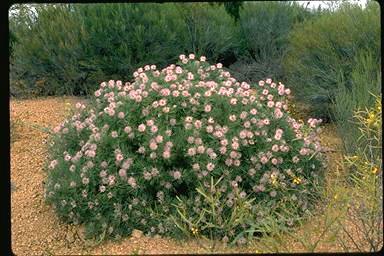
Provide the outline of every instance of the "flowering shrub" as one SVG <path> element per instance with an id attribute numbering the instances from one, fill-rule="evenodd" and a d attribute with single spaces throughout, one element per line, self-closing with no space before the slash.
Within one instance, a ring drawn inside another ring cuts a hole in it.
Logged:
<path id="1" fill-rule="evenodd" d="M 313 194 L 314 180 L 322 174 L 320 146 L 315 135 L 317 126 L 322 120 L 310 119 L 307 125 L 301 124 L 288 116 L 286 95 L 291 91 L 281 83 L 276 84 L 270 78 L 259 82 L 253 92 L 249 84 L 236 81 L 220 64 L 209 65 L 203 56 L 196 60 L 194 54 L 188 56 L 180 55 L 180 61 L 162 70 L 157 70 L 155 65 L 148 65 L 134 72 L 134 82 L 124 84 L 120 81 L 103 82 L 88 106 L 78 103 L 72 117 L 54 129 L 50 162 L 46 164 L 49 173 L 45 194 L 46 199 L 64 220 L 75 223 L 85 223 L 89 234 L 105 234 L 114 239 L 130 234 L 133 229 L 139 229 L 149 234 L 170 234 L 177 230 L 171 216 L 176 216 L 178 197 L 190 210 L 190 218 L 200 215 L 204 201 L 196 189 L 201 186 L 210 189 L 211 179 L 220 180 L 220 199 L 224 202 L 219 210 L 223 219 L 229 218 L 237 200 L 244 199 L 255 203 L 266 200 L 272 203 L 284 201 L 286 197 L 295 198 L 301 210 L 308 208 L 307 195 Z M 217 234 L 232 239 L 239 230 L 234 228 L 225 233 Z M 247 228 L 245 223 L 236 223 L 237 227 Z"/>

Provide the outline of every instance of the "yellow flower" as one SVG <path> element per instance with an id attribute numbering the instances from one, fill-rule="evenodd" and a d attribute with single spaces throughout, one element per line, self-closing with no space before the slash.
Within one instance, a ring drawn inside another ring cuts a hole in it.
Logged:
<path id="1" fill-rule="evenodd" d="M 296 184 L 300 184 L 301 183 L 301 179 L 299 178 L 294 178 L 293 182 Z"/>
<path id="2" fill-rule="evenodd" d="M 375 115 L 373 111 L 371 111 L 369 115 L 369 119 L 368 117 L 367 122 L 369 124 L 373 124 L 375 120 Z"/>
<path id="3" fill-rule="evenodd" d="M 198 229 L 194 227 L 192 227 L 191 230 L 193 235 L 196 235 L 198 233 Z"/>
<path id="4" fill-rule="evenodd" d="M 350 158 L 352 159 L 350 160 L 355 161 L 359 159 L 359 156 L 356 155 Z"/>
<path id="5" fill-rule="evenodd" d="M 379 173 L 378 172 L 378 167 L 376 166 L 374 166 L 371 171 L 373 174 Z"/>

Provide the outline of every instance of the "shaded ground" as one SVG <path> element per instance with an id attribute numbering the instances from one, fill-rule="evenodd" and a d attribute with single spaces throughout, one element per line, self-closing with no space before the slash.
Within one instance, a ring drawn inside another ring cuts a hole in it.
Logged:
<path id="1" fill-rule="evenodd" d="M 159 237 L 155 238 L 144 237 L 123 239 L 120 243 L 107 242 L 95 247 L 87 247 L 77 234 L 77 228 L 63 223 L 58 219 L 51 208 L 44 204 L 42 182 L 47 177 L 42 168 L 47 156 L 46 145 L 49 134 L 40 127 L 53 128 L 62 122 L 68 115 L 70 105 L 74 105 L 79 99 L 74 97 L 51 97 L 31 100 L 11 100 L 10 104 L 11 128 L 11 183 L 12 187 L 11 200 L 11 232 L 12 250 L 17 255 L 56 255 L 69 254 L 73 255 L 86 254 L 134 254 L 207 253 L 194 241 L 185 243 L 166 238 Z M 331 124 L 323 127 L 321 135 L 321 140 L 327 147 L 338 150 L 339 140 L 335 134 L 335 129 Z M 329 162 L 329 173 L 334 174 L 337 169 L 335 161 L 340 159 L 340 151 L 328 152 Z M 257 245 L 244 248 L 220 248 L 220 252 L 261 252 Z M 318 246 L 318 251 L 341 251 L 340 247 L 323 243 Z M 292 251 L 305 251 L 305 248 L 298 242 L 292 244 Z"/>

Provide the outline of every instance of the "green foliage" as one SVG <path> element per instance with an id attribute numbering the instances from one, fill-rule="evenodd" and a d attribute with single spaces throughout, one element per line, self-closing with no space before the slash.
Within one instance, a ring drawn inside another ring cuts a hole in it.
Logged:
<path id="1" fill-rule="evenodd" d="M 167 63 L 176 61 L 175 56 L 182 51 L 193 52 L 205 55 L 214 60 L 226 58 L 228 54 L 235 46 L 232 34 L 233 22 L 222 7 L 212 7 L 207 3 L 190 3 L 146 4 L 99 4 L 41 5 L 36 7 L 37 18 L 33 20 L 27 20 L 26 24 L 19 22 L 20 17 L 16 16 L 10 30 L 11 34 L 17 39 L 12 44 L 14 51 L 11 61 L 11 91 L 15 94 L 22 92 L 50 95 L 54 94 L 58 95 L 67 94 L 84 95 L 95 89 L 92 85 L 99 84 L 102 79 L 131 79 L 130 75 L 139 66 L 149 63 L 164 67 Z"/>
<path id="2" fill-rule="evenodd" d="M 40 6 L 36 7 L 36 11 L 39 18 L 35 20 L 28 22 L 27 26 L 19 27 L 14 32 L 18 41 L 14 46 L 14 50 L 11 65 L 11 72 L 13 80 L 22 84 L 29 91 L 39 94 L 48 95 L 59 94 L 78 94 L 85 93 L 88 89 L 85 83 L 91 70 L 85 67 L 81 64 L 87 57 L 83 50 L 86 43 L 86 32 L 79 27 L 76 21 L 65 5 L 54 5 L 52 6 Z M 11 92 L 12 90 L 12 80 L 11 82 Z"/>
<path id="3" fill-rule="evenodd" d="M 342 139 L 344 151 L 348 154 L 352 154 L 356 151 L 358 147 L 363 147 L 367 144 L 366 140 L 357 141 L 356 138 L 360 137 L 359 125 L 354 122 L 353 117 L 354 113 L 351 111 L 354 109 L 360 109 L 373 107 L 376 103 L 374 95 L 378 95 L 381 91 L 381 72 L 380 63 L 372 57 L 372 52 L 359 52 L 355 59 L 356 64 L 353 68 L 349 79 L 342 79 L 340 83 L 337 84 L 337 89 L 331 108 L 337 126 L 338 134 Z M 349 80 L 352 86 L 348 89 L 345 84 Z"/>
<path id="4" fill-rule="evenodd" d="M 379 9 L 376 3 L 370 2 L 365 9 L 355 5 L 344 4 L 339 8 L 333 12 L 325 12 L 317 18 L 308 21 L 301 25 L 296 26 L 289 36 L 290 49 L 284 59 L 284 72 L 287 77 L 288 83 L 293 89 L 295 96 L 310 104 L 314 115 L 318 117 L 329 118 L 331 114 L 330 106 L 333 99 L 340 86 L 345 86 L 350 92 L 352 85 L 352 76 L 353 70 L 360 60 L 359 55 L 363 52 L 369 52 L 374 63 L 380 63 L 380 34 Z"/>
<path id="5" fill-rule="evenodd" d="M 270 79 L 258 83 L 255 96 L 251 94 L 249 83 L 239 82 L 223 69 L 221 64 L 209 65 L 202 56 L 198 62 L 192 53 L 187 57 L 180 54 L 180 61 L 158 71 L 155 66 L 146 65 L 133 73 L 134 82 L 124 84 L 120 81 L 103 82 L 88 107 L 78 103 L 73 116 L 54 129 L 50 153 L 50 163 L 47 163 L 48 177 L 45 194 L 46 201 L 51 204 L 61 218 L 66 221 L 86 225 L 88 234 L 113 238 L 129 235 L 133 229 L 139 229 L 150 235 L 158 234 L 179 236 L 183 229 L 185 233 L 196 224 L 201 236 L 245 243 L 242 232 L 249 227 L 243 207 L 248 203 L 248 210 L 258 203 L 272 209 L 281 204 L 285 204 L 287 197 L 295 197 L 298 203 L 286 206 L 298 215 L 311 207 L 318 182 L 323 178 L 321 148 L 315 133 L 319 120 L 309 119 L 309 126 L 299 124 L 287 114 L 287 102 L 285 95 L 291 92 L 280 83 L 276 84 Z"/>
<path id="6" fill-rule="evenodd" d="M 234 70 L 234 74 L 238 79 L 253 82 L 270 77 L 274 79 L 282 79 L 282 59 L 288 47 L 288 41 L 287 36 L 294 25 L 312 16 L 312 14 L 297 4 L 288 2 L 275 2 L 246 2 L 240 13 L 241 17 L 238 26 L 237 37 L 240 42 L 240 47 L 236 53 L 238 62 L 229 67 Z"/>
<path id="7" fill-rule="evenodd" d="M 350 214 L 346 215 L 340 224 L 342 228 L 345 221 L 354 226 L 354 230 L 357 230 L 358 236 L 352 236 L 350 230 L 343 228 L 342 231 L 348 238 L 349 242 L 353 243 L 354 250 L 362 251 L 376 252 L 383 248 L 383 199 L 382 142 L 382 109 L 381 94 L 373 95 L 375 99 L 375 103 L 369 108 L 356 111 L 354 117 L 358 124 L 360 135 L 358 139 L 365 142 L 362 146 L 356 149 L 354 154 L 345 155 L 345 164 L 349 171 L 348 176 L 353 191 L 351 196 L 349 209 Z M 345 245 L 346 241 L 340 240 L 339 241 L 345 250 L 349 251 Z"/>
<path id="8" fill-rule="evenodd" d="M 217 2 L 216 4 L 220 5 L 224 5 L 224 7 L 226 11 L 236 22 L 239 20 L 240 16 L 240 10 L 243 6 L 243 2 L 241 1 L 238 1 L 234 2 Z M 210 5 L 214 5 L 215 3 L 210 2 Z"/>

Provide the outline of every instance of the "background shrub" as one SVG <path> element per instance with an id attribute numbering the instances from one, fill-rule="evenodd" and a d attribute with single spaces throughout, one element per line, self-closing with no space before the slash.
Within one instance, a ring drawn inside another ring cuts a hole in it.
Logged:
<path id="1" fill-rule="evenodd" d="M 346 154 L 354 154 L 358 147 L 364 147 L 367 145 L 367 141 L 363 139 L 359 141 L 355 139 L 360 137 L 360 133 L 359 126 L 353 118 L 354 114 L 352 110 L 355 109 L 364 110 L 373 107 L 376 103 L 376 99 L 374 95 L 380 94 L 381 90 L 381 72 L 380 63 L 372 57 L 372 53 L 368 51 L 369 52 L 360 52 L 355 58 L 356 65 L 353 68 L 350 78 L 341 80 L 337 85 L 338 88 L 331 106 L 331 110 L 336 121 L 338 135 L 342 138 L 343 148 Z M 345 84 L 348 79 L 352 86 L 349 89 Z"/>
<path id="2" fill-rule="evenodd" d="M 294 2 L 280 2 L 273 1 L 269 2 L 245 2 L 240 12 L 240 18 L 238 26 L 237 35 L 240 45 L 235 53 L 238 61 L 229 67 L 238 79 L 250 82 L 256 82 L 267 77 L 279 80 L 283 80 L 282 65 L 282 59 L 285 54 L 288 47 L 288 40 L 287 36 L 295 24 L 301 23 L 315 15 L 308 10 Z"/>
<path id="3" fill-rule="evenodd" d="M 308 10 L 295 4 L 277 2 L 267 3 L 257 3 L 245 2 L 242 8 L 236 4 L 185 3 L 143 4 L 53 4 L 33 5 L 37 12 L 31 12 L 26 5 L 17 5 L 18 14 L 11 15 L 10 21 L 11 50 L 11 94 L 16 95 L 34 93 L 40 95 L 61 95 L 66 94 L 87 95 L 104 79 L 132 79 L 131 74 L 138 67 L 150 63 L 163 67 L 175 61 L 179 52 L 193 52 L 204 55 L 215 62 L 219 62 L 235 71 L 234 75 L 238 78 L 249 82 L 270 77 L 281 79 L 281 59 L 287 47 L 287 34 L 294 24 L 312 16 Z M 237 18 L 237 8 L 241 18 Z"/>
<path id="4" fill-rule="evenodd" d="M 222 71 L 222 64 L 210 65 L 203 60 L 194 62 L 194 55 L 189 55 L 189 59 L 180 57 L 180 61 L 160 71 L 154 66 L 147 65 L 134 72 L 135 81 L 131 84 L 111 81 L 102 84 L 88 108 L 79 103 L 73 116 L 55 129 L 56 134 L 53 138 L 51 161 L 48 166 L 49 172 L 45 196 L 64 220 L 76 223 L 85 223 L 89 232 L 95 234 L 107 233 L 108 237 L 116 238 L 129 234 L 135 228 L 143 230 L 148 234 L 158 233 L 171 235 L 178 232 L 174 222 L 179 197 L 189 210 L 187 218 L 195 218 L 209 202 L 200 196 L 196 187 L 211 188 L 211 178 L 215 180 L 221 179 L 222 205 L 218 213 L 223 220 L 231 217 L 235 200 L 245 198 L 256 203 L 266 200 L 269 208 L 292 197 L 296 204 L 288 206 L 299 214 L 311 207 L 311 199 L 322 176 L 320 148 L 315 132 L 319 120 L 311 119 L 308 126 L 300 124 L 286 114 L 287 103 L 284 95 L 291 93 L 282 83 L 276 84 L 270 79 L 259 83 L 256 95 L 250 95 L 250 84 L 237 82 L 227 71 Z M 237 220 L 229 230 L 210 226 L 201 229 L 201 234 L 206 235 L 213 231 L 220 238 L 226 236 L 231 240 L 248 227 L 248 223 Z"/>
<path id="5" fill-rule="evenodd" d="M 225 11 L 223 6 L 212 6 L 207 3 L 172 4 L 75 4 L 65 5 L 61 4 L 36 6 L 36 19 L 26 19 L 25 24 L 13 22 L 10 26 L 10 32 L 14 37 L 13 50 L 11 58 L 11 91 L 14 95 L 23 90 L 42 95 L 89 95 L 94 89 L 93 84 L 99 84 L 104 78 L 130 80 L 130 76 L 137 67 L 149 63 L 164 67 L 170 62 L 175 62 L 177 54 L 184 51 L 201 53 L 214 60 L 219 60 L 227 61 L 230 52 L 235 46 L 232 33 L 233 21 Z"/>
<path id="6" fill-rule="evenodd" d="M 287 78 L 287 83 L 292 87 L 297 98 L 311 104 L 313 115 L 329 119 L 332 115 L 330 107 L 332 101 L 340 86 L 345 86 L 348 91 L 351 91 L 353 79 L 352 74 L 355 67 L 360 64 L 356 61 L 360 61 L 362 52 L 367 52 L 374 63 L 380 63 L 380 36 L 379 9 L 377 3 L 369 1 L 365 10 L 358 6 L 345 3 L 338 9 L 333 12 L 323 12 L 320 16 L 295 27 L 289 36 L 289 50 L 284 59 L 284 72 Z"/>

